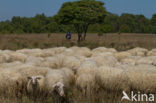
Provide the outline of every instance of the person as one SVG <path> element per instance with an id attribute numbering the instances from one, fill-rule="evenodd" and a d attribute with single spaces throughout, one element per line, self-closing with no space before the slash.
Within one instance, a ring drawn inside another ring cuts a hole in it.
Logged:
<path id="1" fill-rule="evenodd" d="M 71 34 L 72 33 L 68 32 L 66 34 L 66 39 L 69 40 L 71 39 Z"/>

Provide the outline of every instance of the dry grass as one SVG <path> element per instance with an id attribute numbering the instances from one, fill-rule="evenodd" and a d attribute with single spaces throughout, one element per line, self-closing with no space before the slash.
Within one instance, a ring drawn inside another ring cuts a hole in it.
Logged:
<path id="1" fill-rule="evenodd" d="M 30 34 L 16 35 L 11 34 L 9 35 L 0 35 L 0 49 L 8 49 L 15 50 L 25 48 L 47 48 L 63 46 L 70 47 L 76 45 L 81 46 L 85 46 L 91 48 L 95 48 L 101 46 L 116 48 L 118 50 L 127 50 L 136 47 L 141 47 L 149 49 L 156 48 L 156 35 L 146 34 L 120 34 L 122 35 L 114 34 L 104 34 L 103 36 L 99 37 L 95 34 L 88 34 L 86 40 L 87 41 L 82 41 L 81 43 L 77 43 L 77 35 L 73 35 L 72 40 L 68 42 L 65 38 L 65 34 L 52 34 L 50 38 L 48 38 L 48 34 L 34 34 L 28 35 Z M 98 88 L 98 90 L 94 90 L 88 95 L 82 95 L 82 91 L 78 90 L 78 89 L 73 87 L 67 94 L 67 100 L 62 100 L 67 102 L 66 103 L 121 103 L 121 98 L 122 96 L 122 91 L 118 90 L 114 91 L 107 88 Z M 0 88 L 0 103 L 65 103 L 61 101 L 62 98 L 47 94 L 41 93 L 37 95 L 40 96 L 35 99 L 37 100 L 32 100 L 27 93 L 21 93 L 21 89 L 15 91 L 15 90 L 5 90 L 1 90 Z M 123 103 L 129 103 L 131 102 L 125 101 L 122 102 Z M 135 91 L 133 88 L 131 90 Z M 23 87 L 21 88 L 25 88 L 27 87 Z"/>
<path id="2" fill-rule="evenodd" d="M 77 35 L 74 35 L 73 33 L 71 41 L 67 41 L 65 38 L 65 34 L 51 34 L 50 38 L 48 38 L 48 34 L 31 34 L 15 35 L 11 34 L 9 35 L 0 35 L 0 49 L 8 49 L 15 50 L 25 48 L 46 48 L 57 47 L 61 46 L 70 47 L 75 45 L 79 46 L 83 46 L 91 48 L 91 49 L 94 48 L 101 46 L 109 47 L 110 48 L 114 48 L 120 51 L 131 49 L 135 47 L 141 47 L 149 49 L 156 48 L 156 35 L 146 34 L 109 34 L 105 34 L 102 36 L 98 37 L 97 34 L 87 34 L 87 36 L 86 41 L 82 41 L 81 43 L 77 43 Z"/>

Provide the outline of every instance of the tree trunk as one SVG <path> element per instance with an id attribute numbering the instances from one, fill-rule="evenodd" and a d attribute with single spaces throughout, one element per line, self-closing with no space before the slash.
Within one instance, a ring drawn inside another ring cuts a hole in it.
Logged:
<path id="1" fill-rule="evenodd" d="M 84 40 L 86 40 L 86 33 L 84 33 Z"/>
<path id="2" fill-rule="evenodd" d="M 86 40 L 86 35 L 88 28 L 89 24 L 88 24 L 84 26 L 84 33 L 83 40 Z"/>
<path id="3" fill-rule="evenodd" d="M 82 36 L 79 32 L 78 35 L 78 42 L 82 41 L 81 40 L 81 36 Z"/>

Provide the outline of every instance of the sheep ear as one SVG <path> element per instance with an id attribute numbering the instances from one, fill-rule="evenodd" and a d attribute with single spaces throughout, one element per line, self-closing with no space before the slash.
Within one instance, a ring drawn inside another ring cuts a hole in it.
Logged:
<path id="1" fill-rule="evenodd" d="M 53 88 L 57 89 L 55 88 L 58 88 L 58 86 L 59 85 L 55 84 L 54 83 Z"/>
<path id="2" fill-rule="evenodd" d="M 26 78 L 29 80 L 32 78 L 30 76 Z"/>

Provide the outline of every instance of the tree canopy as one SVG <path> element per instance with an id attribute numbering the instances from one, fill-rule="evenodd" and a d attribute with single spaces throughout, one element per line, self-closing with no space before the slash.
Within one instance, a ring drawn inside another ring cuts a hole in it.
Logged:
<path id="1" fill-rule="evenodd" d="M 75 29 L 78 34 L 78 41 L 82 40 L 81 39 L 81 34 L 84 33 L 84 38 L 85 40 L 87 29 L 88 31 L 88 27 L 90 24 L 101 23 L 104 19 L 104 18 L 106 15 L 106 11 L 104 7 L 104 3 L 99 1 L 91 0 L 81 0 L 79 1 L 71 2 L 67 2 L 63 4 L 57 15 L 57 21 L 62 24 L 69 24 L 73 25 Z"/>
<path id="2" fill-rule="evenodd" d="M 36 16 L 32 17 L 25 17 L 13 16 L 11 20 L 1 21 L 0 24 L 0 34 L 9 34 L 38 33 L 64 33 L 68 31 L 72 32 L 73 33 L 78 33 L 79 35 L 84 34 L 83 37 L 84 38 L 87 31 L 91 33 L 103 32 L 104 33 L 114 33 L 118 32 L 129 33 L 155 33 L 156 35 L 156 14 L 153 14 L 152 18 L 151 19 L 147 18 L 143 15 L 136 15 L 132 14 L 124 13 L 120 16 L 114 14 L 107 11 L 106 10 L 103 3 L 99 1 L 91 0 L 78 0 L 80 1 L 68 2 L 64 3 L 60 9 L 57 15 L 52 16 L 48 17 L 43 13 L 41 14 L 37 14 Z"/>

